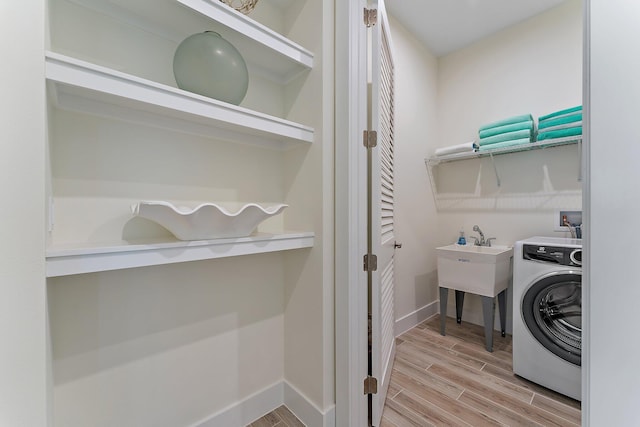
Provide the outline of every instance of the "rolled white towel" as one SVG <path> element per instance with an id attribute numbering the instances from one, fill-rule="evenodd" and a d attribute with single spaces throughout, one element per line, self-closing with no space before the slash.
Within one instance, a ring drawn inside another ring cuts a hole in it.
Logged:
<path id="1" fill-rule="evenodd" d="M 470 142 L 446 147 L 439 148 L 435 150 L 435 156 L 442 156 L 450 154 L 467 152 L 474 151 L 477 147 L 475 140 Z"/>

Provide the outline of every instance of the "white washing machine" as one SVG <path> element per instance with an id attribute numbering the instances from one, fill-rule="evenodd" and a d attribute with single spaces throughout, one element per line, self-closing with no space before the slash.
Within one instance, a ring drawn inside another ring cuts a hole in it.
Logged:
<path id="1" fill-rule="evenodd" d="M 581 401 L 581 311 L 582 247 L 580 239 L 534 237 L 516 242 L 514 250 L 513 303 L 514 312 L 513 321 L 513 370 L 515 374 L 548 388 Z"/>

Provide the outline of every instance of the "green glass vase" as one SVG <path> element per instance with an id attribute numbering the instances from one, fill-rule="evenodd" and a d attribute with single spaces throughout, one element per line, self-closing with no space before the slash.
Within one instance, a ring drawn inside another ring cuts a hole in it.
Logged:
<path id="1" fill-rule="evenodd" d="M 188 91 L 229 103 L 239 105 L 246 95 L 248 84 L 248 72 L 246 64 L 239 51 L 230 43 L 215 32 L 211 31 L 192 35 L 183 40 L 176 50 L 173 60 L 173 70 L 176 81 L 179 88 Z"/>

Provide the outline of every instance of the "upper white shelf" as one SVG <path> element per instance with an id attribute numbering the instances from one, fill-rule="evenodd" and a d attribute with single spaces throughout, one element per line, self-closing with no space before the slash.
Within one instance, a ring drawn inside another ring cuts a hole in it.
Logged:
<path id="1" fill-rule="evenodd" d="M 583 140 L 581 136 L 571 136 L 573 137 L 560 138 L 548 141 L 546 140 L 509 147 L 500 148 L 492 150 L 480 151 L 472 151 L 441 156 L 434 156 L 426 159 L 427 164 L 431 164 L 433 165 L 441 163 L 456 161 L 495 155 L 499 155 L 511 153 L 545 148 L 579 143 Z"/>
<path id="2" fill-rule="evenodd" d="M 286 149 L 292 143 L 312 142 L 314 137 L 313 128 L 230 104 L 100 66 L 52 52 L 46 52 L 46 76 L 53 101 L 58 107 L 105 116 L 227 140 Z"/>
<path id="3" fill-rule="evenodd" d="M 77 4 L 110 16 L 117 20 L 142 29 L 178 43 L 191 34 L 207 30 L 218 31 L 242 53 L 250 68 L 281 84 L 285 84 L 304 71 L 313 67 L 313 53 L 278 33 L 235 10 L 218 0 L 69 0 Z"/>
<path id="4" fill-rule="evenodd" d="M 313 247 L 314 233 L 308 232 L 277 234 L 259 233 L 248 237 L 195 241 L 175 241 L 119 242 L 112 244 L 82 244 L 54 247 L 46 251 L 46 277 L 54 277 L 122 269 L 202 260 Z"/>

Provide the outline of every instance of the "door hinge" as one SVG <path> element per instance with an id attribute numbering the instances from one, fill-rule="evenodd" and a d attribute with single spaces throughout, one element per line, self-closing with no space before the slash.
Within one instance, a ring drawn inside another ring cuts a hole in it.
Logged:
<path id="1" fill-rule="evenodd" d="M 365 254 L 364 257 L 363 261 L 364 267 L 364 271 L 369 272 L 377 271 L 377 256 L 374 254 Z"/>
<path id="2" fill-rule="evenodd" d="M 364 8 L 364 22 L 367 28 L 369 28 L 377 23 L 377 9 L 370 9 Z"/>
<path id="3" fill-rule="evenodd" d="M 367 376 L 364 380 L 364 393 L 365 395 L 372 394 L 377 394 L 377 378 L 371 376 Z"/>
<path id="4" fill-rule="evenodd" d="M 377 146 L 377 131 L 372 131 L 367 130 L 363 131 L 363 145 L 367 148 L 373 148 Z"/>

